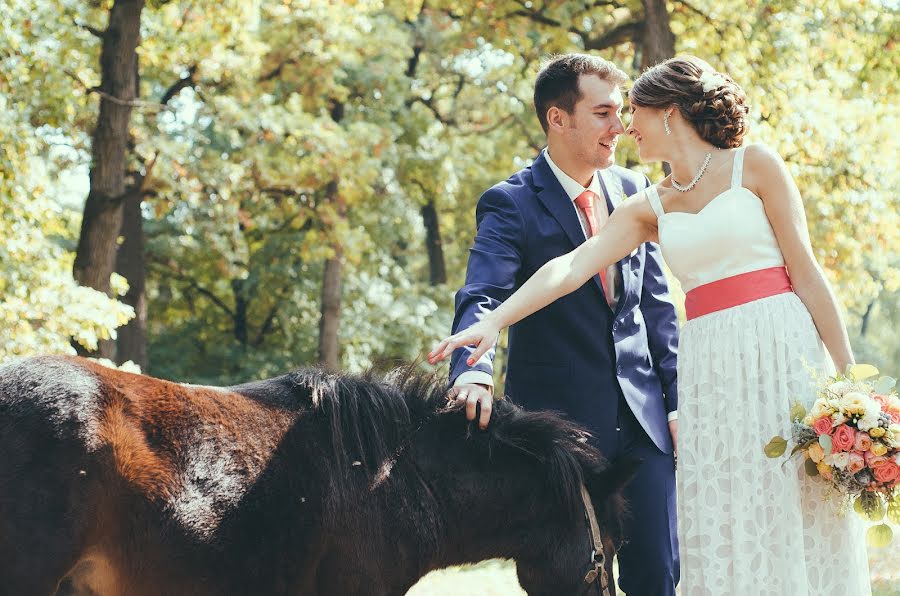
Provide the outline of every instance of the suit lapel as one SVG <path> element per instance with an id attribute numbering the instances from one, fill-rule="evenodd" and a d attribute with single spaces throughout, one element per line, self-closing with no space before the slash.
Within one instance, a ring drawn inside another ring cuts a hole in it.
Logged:
<path id="1" fill-rule="evenodd" d="M 532 175 L 538 198 L 547 210 L 558 222 L 572 243 L 574 248 L 585 242 L 585 237 L 573 205 L 568 196 L 547 162 L 542 151 L 532 165 Z M 602 302 L 605 304 L 605 296 L 599 274 L 593 277 L 596 286 L 603 298 Z"/>

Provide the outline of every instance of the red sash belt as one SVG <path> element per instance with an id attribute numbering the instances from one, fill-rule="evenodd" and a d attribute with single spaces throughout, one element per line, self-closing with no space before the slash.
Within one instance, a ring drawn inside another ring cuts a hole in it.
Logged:
<path id="1" fill-rule="evenodd" d="M 722 279 L 698 287 L 686 293 L 686 315 L 689 320 L 708 314 L 764 298 L 793 291 L 786 268 L 782 266 L 758 270 Z"/>

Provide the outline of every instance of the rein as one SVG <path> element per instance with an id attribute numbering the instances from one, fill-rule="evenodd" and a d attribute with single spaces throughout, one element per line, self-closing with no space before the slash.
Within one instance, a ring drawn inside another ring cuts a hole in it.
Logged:
<path id="1" fill-rule="evenodd" d="M 609 579 L 605 565 L 606 561 L 605 553 L 602 543 L 598 524 L 590 495 L 586 487 L 582 482 L 581 487 L 581 495 L 584 507 L 585 515 L 589 525 L 590 535 L 592 544 L 591 561 L 592 565 L 584 577 L 585 584 L 591 584 L 599 579 L 599 589 L 603 596 L 610 596 L 609 587 Z"/>

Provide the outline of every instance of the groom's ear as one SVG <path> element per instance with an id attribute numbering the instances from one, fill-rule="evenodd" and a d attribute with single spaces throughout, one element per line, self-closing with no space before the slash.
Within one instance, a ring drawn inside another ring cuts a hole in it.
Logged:
<path id="1" fill-rule="evenodd" d="M 560 130 L 565 127 L 566 119 L 567 115 L 564 110 L 556 106 L 550 106 L 547 111 L 548 132 L 553 129 Z"/>

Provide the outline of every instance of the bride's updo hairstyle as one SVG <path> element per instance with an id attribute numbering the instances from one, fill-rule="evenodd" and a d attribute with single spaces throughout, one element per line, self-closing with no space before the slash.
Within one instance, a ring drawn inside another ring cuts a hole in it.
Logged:
<path id="1" fill-rule="evenodd" d="M 747 131 L 749 106 L 742 88 L 727 75 L 717 72 L 706 62 L 689 54 L 667 60 L 646 70 L 634 83 L 629 93 L 630 102 L 636 106 L 663 109 L 673 106 L 677 107 L 682 116 L 693 126 L 701 138 L 719 148 L 735 148 L 740 146 Z"/>

